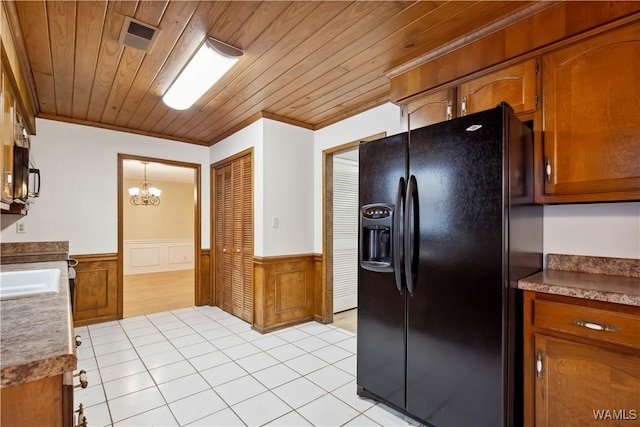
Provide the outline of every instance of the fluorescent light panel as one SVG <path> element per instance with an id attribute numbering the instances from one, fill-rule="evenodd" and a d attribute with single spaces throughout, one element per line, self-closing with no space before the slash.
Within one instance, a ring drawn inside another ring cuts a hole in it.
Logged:
<path id="1" fill-rule="evenodd" d="M 163 97 L 164 104 L 174 109 L 181 110 L 188 109 L 228 71 L 238 60 L 244 54 L 241 50 L 212 38 L 208 38 L 181 72 Z"/>

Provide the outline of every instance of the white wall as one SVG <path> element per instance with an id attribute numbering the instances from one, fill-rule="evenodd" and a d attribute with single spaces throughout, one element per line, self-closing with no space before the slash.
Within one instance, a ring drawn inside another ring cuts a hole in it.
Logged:
<path id="1" fill-rule="evenodd" d="M 388 136 L 402 132 L 401 111 L 399 107 L 390 102 L 327 127 L 317 130 L 314 135 L 313 169 L 314 173 L 314 217 L 313 221 L 314 235 L 314 253 L 322 253 L 323 240 L 322 231 L 322 204 L 323 176 L 322 163 L 323 151 L 335 147 L 374 135 L 385 131 Z"/>
<path id="2" fill-rule="evenodd" d="M 259 256 L 269 256 L 308 253 L 313 253 L 313 230 L 308 226 L 313 215 L 313 198 L 310 189 L 313 183 L 312 155 L 313 151 L 313 131 L 267 119 L 261 119 L 211 147 L 209 151 L 211 163 L 215 163 L 253 146 L 254 152 L 254 255 Z M 279 217 L 279 228 L 272 228 L 272 217 Z"/>
<path id="3" fill-rule="evenodd" d="M 209 155 L 210 163 L 213 164 L 232 156 L 249 148 L 253 148 L 253 168 L 254 180 L 253 184 L 254 198 L 254 254 L 258 256 L 263 256 L 263 236 L 264 232 L 262 219 L 264 216 L 263 206 L 264 194 L 263 178 L 264 170 L 264 134 L 263 136 L 264 119 L 260 119 L 232 135 L 217 143 L 209 148 Z"/>
<path id="4" fill-rule="evenodd" d="M 604 203 L 602 204 L 566 205 L 548 205 L 544 207 L 544 254 L 551 253 L 584 255 L 640 259 L 640 203 Z"/>
<path id="5" fill-rule="evenodd" d="M 386 104 L 315 132 L 268 120 L 260 120 L 209 148 L 144 136 L 39 119 L 37 123 L 38 135 L 32 139 L 33 153 L 42 174 L 41 196 L 23 219 L 12 215 L 2 215 L 1 241 L 6 242 L 69 240 L 71 254 L 110 253 L 117 252 L 117 153 L 146 156 L 201 164 L 202 226 L 202 248 L 209 248 L 210 232 L 209 165 L 250 147 L 254 147 L 254 201 L 255 255 L 263 256 L 322 252 L 322 151 L 381 132 L 391 135 L 401 131 L 400 109 L 392 104 Z M 640 203 L 610 203 L 548 206 L 544 207 L 544 252 L 630 258 L 640 258 Z M 15 220 L 25 223 L 26 234 L 16 234 Z M 280 216 L 280 229 L 271 228 L 272 216 Z M 309 197 L 308 189 L 312 186 L 313 196 Z M 314 222 L 310 228 L 310 214 Z"/>
<path id="6" fill-rule="evenodd" d="M 16 234 L 15 216 L 3 215 L 1 237 L 3 242 L 68 240 L 70 254 L 117 253 L 117 187 L 118 153 L 143 156 L 201 164 L 202 230 L 202 248 L 209 248 L 209 159 L 207 147 L 133 134 L 41 119 L 37 119 L 37 136 L 32 137 L 32 151 L 42 175 L 41 197 L 31 206 L 28 215 L 18 220 L 25 224 L 27 232 L 23 234 Z"/>
<path id="7" fill-rule="evenodd" d="M 262 218 L 264 230 L 264 239 L 263 256 L 314 253 L 314 239 L 312 221 L 314 214 L 313 189 L 314 172 L 312 167 L 313 161 L 313 131 L 272 120 L 264 120 L 265 145 L 264 160 L 264 217 Z M 274 216 L 280 219 L 278 228 L 271 227 Z"/>

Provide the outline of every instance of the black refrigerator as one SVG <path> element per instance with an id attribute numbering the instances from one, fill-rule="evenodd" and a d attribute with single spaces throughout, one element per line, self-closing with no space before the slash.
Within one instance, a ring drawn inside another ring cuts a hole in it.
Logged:
<path id="1" fill-rule="evenodd" d="M 379 400 L 427 425 L 441 427 L 517 426 L 521 424 L 522 357 L 521 296 L 517 290 L 517 280 L 542 270 L 542 206 L 535 205 L 533 189 L 533 138 L 531 129 L 517 119 L 509 105 L 501 102 L 496 108 L 370 142 L 361 142 L 359 152 L 359 197 L 360 213 L 358 292 L 357 379 L 358 395 Z"/>

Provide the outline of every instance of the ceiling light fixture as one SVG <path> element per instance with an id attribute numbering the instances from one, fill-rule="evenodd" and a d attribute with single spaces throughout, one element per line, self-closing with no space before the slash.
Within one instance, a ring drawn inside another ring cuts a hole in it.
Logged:
<path id="1" fill-rule="evenodd" d="M 148 162 L 141 162 L 144 166 L 144 180 L 139 187 L 132 187 L 127 190 L 130 196 L 130 203 L 135 206 L 158 206 L 160 203 L 161 190 L 155 187 L 152 187 L 150 182 L 147 181 L 146 170 Z"/>
<path id="2" fill-rule="evenodd" d="M 173 109 L 182 110 L 188 109 L 234 65 L 243 54 L 241 50 L 213 38 L 209 37 L 187 64 L 162 98 L 165 104 Z"/>

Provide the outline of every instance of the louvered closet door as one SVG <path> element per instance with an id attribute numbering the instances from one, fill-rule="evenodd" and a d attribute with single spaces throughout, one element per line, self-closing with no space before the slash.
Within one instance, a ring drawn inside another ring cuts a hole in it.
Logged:
<path id="1" fill-rule="evenodd" d="M 222 307 L 225 311 L 232 312 L 232 303 L 231 294 L 232 285 L 231 281 L 232 273 L 232 221 L 233 217 L 232 202 L 232 173 L 231 166 L 229 165 L 216 169 L 216 274 L 216 304 Z"/>
<path id="2" fill-rule="evenodd" d="M 241 251 L 243 256 L 242 259 L 242 271 L 244 295 L 243 308 L 243 315 L 239 316 L 252 324 L 253 318 L 253 226 L 253 186 L 252 159 L 249 154 L 242 159 L 242 193 L 243 197 L 242 214 L 242 226 L 243 234 Z"/>
<path id="3" fill-rule="evenodd" d="M 345 159 L 334 158 L 333 179 L 333 277 L 334 313 L 357 307 L 357 285 L 358 259 L 357 255 L 358 245 L 357 237 L 358 233 L 358 162 Z"/>
<path id="4" fill-rule="evenodd" d="M 216 304 L 225 310 L 249 322 L 253 322 L 253 248 L 252 171 L 251 156 L 247 155 L 230 163 L 231 164 L 216 169 L 216 291 Z"/>

